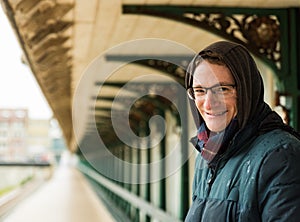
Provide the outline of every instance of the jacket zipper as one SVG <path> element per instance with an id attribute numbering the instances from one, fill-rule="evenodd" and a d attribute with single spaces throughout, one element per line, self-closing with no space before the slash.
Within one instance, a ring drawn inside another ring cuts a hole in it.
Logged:
<path id="1" fill-rule="evenodd" d="M 219 159 L 216 164 L 215 166 L 209 166 L 210 174 L 210 176 L 207 181 L 208 188 L 207 191 L 207 196 L 209 196 L 212 186 L 215 180 L 217 175 L 217 171 L 218 169 L 219 163 L 221 159 Z"/>
<path id="2" fill-rule="evenodd" d="M 215 165 L 213 166 L 208 166 L 210 171 L 210 176 L 208 180 L 207 181 L 208 188 L 207 191 L 207 197 L 209 196 L 212 186 L 216 178 L 218 169 L 219 167 L 220 162 L 225 158 L 225 155 L 223 154 L 221 155 L 220 155 L 218 160 L 217 160 Z M 232 146 L 233 140 L 231 140 L 228 145 L 228 148 Z"/>

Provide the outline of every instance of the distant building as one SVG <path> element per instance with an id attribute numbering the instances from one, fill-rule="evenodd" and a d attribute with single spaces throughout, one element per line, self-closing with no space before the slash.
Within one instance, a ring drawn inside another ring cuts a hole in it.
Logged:
<path id="1" fill-rule="evenodd" d="M 32 159 L 40 161 L 43 160 L 47 160 L 50 150 L 51 141 L 50 134 L 50 120 L 48 119 L 29 119 L 28 121 L 27 136 L 27 156 Z"/>
<path id="2" fill-rule="evenodd" d="M 9 159 L 7 160 L 16 159 L 21 159 L 26 154 L 27 150 L 27 138 L 28 116 L 28 109 L 0 109 L 0 159 Z"/>
<path id="3" fill-rule="evenodd" d="M 50 122 L 50 134 L 51 142 L 50 149 L 56 161 L 57 162 L 61 161 L 60 160 L 61 153 L 67 149 L 66 144 L 62 134 L 61 128 L 60 128 L 58 123 L 56 119 L 52 119 Z"/>
<path id="4" fill-rule="evenodd" d="M 0 161 L 24 161 L 28 160 L 41 161 L 51 161 L 53 157 L 58 161 L 62 151 L 66 148 L 59 125 L 55 119 L 30 119 L 28 116 L 28 109 L 0 109 Z"/>

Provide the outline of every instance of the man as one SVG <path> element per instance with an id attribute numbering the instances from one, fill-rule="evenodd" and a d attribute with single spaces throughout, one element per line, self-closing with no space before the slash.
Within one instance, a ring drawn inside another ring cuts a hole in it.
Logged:
<path id="1" fill-rule="evenodd" d="M 242 46 L 231 42 L 221 41 L 211 45 L 195 56 L 188 68 L 186 76 L 186 86 L 193 114 L 198 131 L 197 136 L 191 140 L 199 152 L 196 161 L 193 188 L 193 202 L 185 221 L 223 221 L 298 221 L 300 217 L 300 135 L 293 129 L 283 123 L 281 119 L 264 101 L 264 91 L 262 78 L 253 59 L 247 50 Z"/>

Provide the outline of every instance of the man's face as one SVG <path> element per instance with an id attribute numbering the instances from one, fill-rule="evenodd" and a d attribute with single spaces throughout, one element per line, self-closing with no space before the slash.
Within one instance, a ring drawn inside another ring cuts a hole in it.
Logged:
<path id="1" fill-rule="evenodd" d="M 207 126 L 210 131 L 215 132 L 219 132 L 223 130 L 228 126 L 231 121 L 237 114 L 237 95 L 235 87 L 235 83 L 231 73 L 227 67 L 222 65 L 212 64 L 206 61 L 204 61 L 199 64 L 195 70 L 194 75 L 193 86 L 196 98 L 195 101 L 196 106 Z"/>

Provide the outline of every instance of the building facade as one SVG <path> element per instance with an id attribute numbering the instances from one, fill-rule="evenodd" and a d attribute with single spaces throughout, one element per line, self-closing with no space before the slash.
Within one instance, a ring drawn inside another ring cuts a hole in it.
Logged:
<path id="1" fill-rule="evenodd" d="M 21 160 L 24 156 L 27 151 L 27 139 L 28 117 L 28 109 L 0 109 L 0 159 L 7 160 Z"/>
<path id="2" fill-rule="evenodd" d="M 28 110 L 23 108 L 17 109 L 2 108 L 0 111 L 0 161 L 14 161 L 18 162 L 31 161 L 47 161 L 52 160 L 53 156 L 59 156 L 65 147 L 64 141 L 61 134 L 58 124 L 55 124 L 56 121 L 52 119 L 31 119 L 28 114 Z"/>

